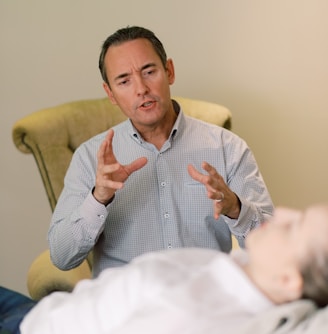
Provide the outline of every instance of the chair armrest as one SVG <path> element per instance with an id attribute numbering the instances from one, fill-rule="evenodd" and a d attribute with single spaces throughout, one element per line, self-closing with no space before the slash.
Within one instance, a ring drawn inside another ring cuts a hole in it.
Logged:
<path id="1" fill-rule="evenodd" d="M 91 278 L 91 271 L 87 259 L 78 267 L 67 271 L 63 271 L 54 266 L 51 261 L 49 250 L 46 250 L 37 257 L 30 266 L 27 279 L 27 285 L 29 293 L 32 299 L 39 300 L 53 292 L 58 291 L 66 291 L 71 292 L 79 280 Z"/>

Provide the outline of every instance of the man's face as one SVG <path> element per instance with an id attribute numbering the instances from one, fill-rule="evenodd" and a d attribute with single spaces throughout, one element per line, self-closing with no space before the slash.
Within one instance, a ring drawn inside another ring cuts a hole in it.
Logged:
<path id="1" fill-rule="evenodd" d="M 159 57 L 148 40 L 144 39 L 137 39 L 115 46 L 111 46 L 106 53 L 105 60 L 107 75 L 110 84 L 110 88 L 104 83 L 104 87 L 112 103 L 117 104 L 126 116 L 130 118 L 136 127 L 153 127 L 164 121 L 165 114 L 171 106 L 170 93 L 169 85 L 173 84 L 174 80 L 174 69 L 172 61 L 168 60 L 165 69 Z"/>

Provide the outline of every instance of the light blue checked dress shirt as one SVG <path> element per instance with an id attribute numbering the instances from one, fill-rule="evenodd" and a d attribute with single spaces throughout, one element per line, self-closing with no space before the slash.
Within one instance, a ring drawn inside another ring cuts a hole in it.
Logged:
<path id="1" fill-rule="evenodd" d="M 97 152 L 106 135 L 102 133 L 82 144 L 75 152 L 65 178 L 65 184 L 53 215 L 48 237 L 52 261 L 61 269 L 69 269 L 77 266 L 86 258 L 89 252 L 93 249 L 93 276 L 96 277 L 104 268 L 124 265 L 143 253 L 171 248 L 190 247 L 209 248 L 229 252 L 232 246 L 231 233 L 236 236 L 241 247 L 249 231 L 271 216 L 273 209 L 272 202 L 253 155 L 246 143 L 235 134 L 223 128 L 191 118 L 180 111 L 169 138 L 160 151 L 153 145 L 143 140 L 129 120 L 114 127 L 113 150 L 118 161 L 122 164 L 127 164 L 144 155 L 148 160 L 146 166 L 131 175 L 121 190 L 117 191 L 114 200 L 106 207 L 95 200 L 91 192 L 95 184 L 97 157 Z M 205 186 L 193 180 L 188 173 L 187 164 L 193 164 L 200 172 L 202 161 L 206 161 L 216 168 L 232 191 L 236 193 L 241 202 L 241 212 L 237 221 L 222 215 L 217 221 L 213 217 L 213 203 L 207 196 Z"/>

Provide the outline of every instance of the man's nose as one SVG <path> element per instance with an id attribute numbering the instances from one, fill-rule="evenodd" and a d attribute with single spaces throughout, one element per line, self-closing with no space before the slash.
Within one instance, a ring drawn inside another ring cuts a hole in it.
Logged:
<path id="1" fill-rule="evenodd" d="M 145 81 L 145 79 L 140 76 L 140 77 L 137 78 L 136 83 L 136 92 L 138 96 L 142 96 L 147 94 L 149 91 L 149 89 Z"/>

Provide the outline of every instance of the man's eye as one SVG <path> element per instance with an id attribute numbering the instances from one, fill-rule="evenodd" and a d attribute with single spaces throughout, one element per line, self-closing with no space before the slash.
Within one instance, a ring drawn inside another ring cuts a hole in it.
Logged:
<path id="1" fill-rule="evenodd" d="M 120 81 L 119 84 L 121 86 L 126 85 L 128 82 L 128 80 L 122 80 L 124 81 Z"/>
<path id="2" fill-rule="evenodd" d="M 155 70 L 148 70 L 146 71 L 145 71 L 143 75 L 145 76 L 149 76 L 155 73 Z"/>

